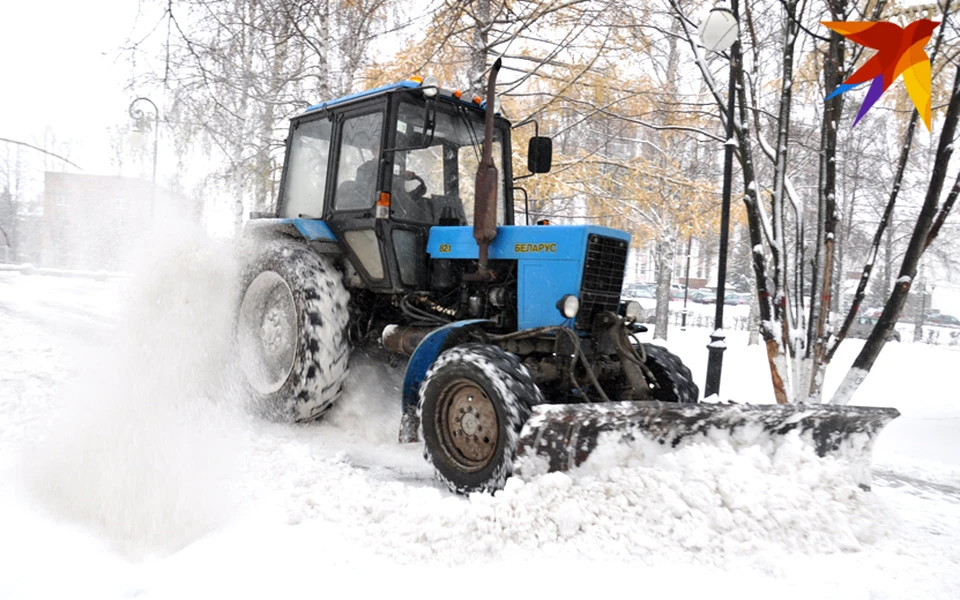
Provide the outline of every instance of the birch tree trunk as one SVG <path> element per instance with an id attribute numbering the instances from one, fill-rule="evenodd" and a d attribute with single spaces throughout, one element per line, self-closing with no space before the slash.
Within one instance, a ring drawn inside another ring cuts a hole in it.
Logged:
<path id="1" fill-rule="evenodd" d="M 789 399 L 783 377 L 786 371 L 784 358 L 782 313 L 773 307 L 779 299 L 777 285 L 778 277 L 778 254 L 772 246 L 773 277 L 767 277 L 767 261 L 764 249 L 765 231 L 769 231 L 760 202 L 749 129 L 751 115 L 746 96 L 746 86 L 743 65 L 743 56 L 739 41 L 734 43 L 730 51 L 731 61 L 731 75 L 736 79 L 737 102 L 740 118 L 733 121 L 741 168 L 744 180 L 744 201 L 747 212 L 759 308 L 760 332 L 765 344 L 774 392 L 777 403 L 788 403 Z"/>
<path id="2" fill-rule="evenodd" d="M 251 46 L 249 32 L 255 20 L 253 2 L 248 0 L 240 7 L 243 26 L 237 39 L 238 46 L 233 50 L 241 57 L 238 94 L 239 102 L 236 115 L 237 130 L 230 146 L 231 177 L 233 182 L 234 208 L 234 229 L 236 234 L 242 229 L 245 209 L 244 195 L 246 190 L 244 149 L 248 132 L 248 109 L 253 76 L 252 69 L 254 50 Z"/>
<path id="3" fill-rule="evenodd" d="M 656 300 L 657 305 L 654 338 L 667 340 L 668 334 L 670 287 L 672 279 L 672 269 L 675 258 L 675 245 L 669 234 L 660 235 L 656 248 L 658 265 L 657 277 Z"/>
<path id="4" fill-rule="evenodd" d="M 471 88 L 470 94 L 484 96 L 484 75 L 486 71 L 487 57 L 489 46 L 489 33 L 491 25 L 491 0 L 476 0 L 475 5 L 476 20 L 473 33 L 473 39 L 470 45 L 470 60 L 469 79 Z"/>
<path id="5" fill-rule="evenodd" d="M 808 333 L 808 356 L 813 355 L 807 402 L 818 403 L 822 401 L 822 386 L 827 364 L 824 360 L 826 349 L 826 328 L 831 305 L 831 293 L 833 289 L 834 261 L 837 228 L 836 175 L 837 124 L 841 116 L 844 96 L 840 94 L 825 101 L 822 121 L 819 160 L 818 213 L 817 238 L 811 285 L 810 315 Z M 831 30 L 827 56 L 824 62 L 824 89 L 829 94 L 841 84 L 844 78 L 845 52 L 845 38 L 840 34 Z M 835 17 L 846 15 L 846 0 L 833 0 L 829 3 L 831 14 Z"/>

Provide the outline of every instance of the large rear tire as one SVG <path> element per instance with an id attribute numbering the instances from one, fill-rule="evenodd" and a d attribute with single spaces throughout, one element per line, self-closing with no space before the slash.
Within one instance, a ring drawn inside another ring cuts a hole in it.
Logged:
<path id="1" fill-rule="evenodd" d="M 654 375 L 658 389 L 652 390 L 653 397 L 662 402 L 697 403 L 699 398 L 699 388 L 694 382 L 689 368 L 682 362 L 680 358 L 661 346 L 653 344 L 643 344 L 643 348 L 646 354 L 646 365 Z"/>
<path id="2" fill-rule="evenodd" d="M 521 429 L 531 413 L 531 406 L 542 403 L 542 396 L 527 370 L 515 356 L 497 347 L 481 344 L 466 344 L 444 351 L 429 369 L 420 388 L 417 414 L 420 424 L 420 436 L 424 441 L 424 458 L 434 466 L 437 479 L 446 484 L 450 490 L 462 494 L 480 491 L 491 492 L 501 489 L 512 472 Z"/>
<path id="3" fill-rule="evenodd" d="M 341 393 L 348 368 L 349 346 L 347 332 L 349 294 L 343 285 L 341 275 L 328 259 L 295 242 L 272 242 L 252 263 L 245 273 L 237 321 L 237 336 L 240 360 L 246 380 L 261 409 L 268 417 L 284 421 L 306 421 L 318 418 L 331 407 Z"/>

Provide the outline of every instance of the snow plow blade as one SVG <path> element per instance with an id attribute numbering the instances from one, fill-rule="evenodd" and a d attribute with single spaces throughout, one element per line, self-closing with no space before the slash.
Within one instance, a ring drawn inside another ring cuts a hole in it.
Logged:
<path id="1" fill-rule="evenodd" d="M 874 438 L 884 426 L 900 414 L 895 408 L 789 404 L 756 405 L 744 404 L 685 404 L 650 402 L 613 402 L 600 404 L 537 405 L 521 432 L 515 471 L 522 476 L 554 471 L 566 471 L 582 464 L 596 447 L 602 435 L 628 442 L 641 435 L 661 444 L 676 447 L 684 440 L 699 437 L 707 441 L 718 432 L 727 432 L 732 443 L 742 446 L 760 443 L 769 436 L 782 436 L 797 430 L 802 439 L 811 444 L 820 457 L 837 454 L 854 463 L 854 475 L 862 485 L 869 485 L 869 464 Z"/>

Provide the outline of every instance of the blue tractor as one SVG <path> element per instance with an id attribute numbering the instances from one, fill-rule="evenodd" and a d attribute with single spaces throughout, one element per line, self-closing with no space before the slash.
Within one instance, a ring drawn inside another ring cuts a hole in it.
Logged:
<path id="1" fill-rule="evenodd" d="M 301 421 L 319 418 L 341 394 L 351 351 L 376 351 L 409 357 L 402 387 L 401 442 L 421 441 L 439 479 L 458 492 L 499 489 L 523 456 L 539 456 L 550 469 L 566 469 L 583 461 L 605 431 L 652 430 L 662 442 L 702 431 L 707 423 L 735 426 L 698 401 L 698 389 L 681 360 L 662 347 L 637 342 L 639 306 L 620 299 L 630 234 L 593 225 L 517 224 L 511 156 L 511 123 L 497 114 L 494 87 L 499 60 L 491 73 L 486 101 L 467 99 L 430 81 L 409 80 L 313 106 L 292 119 L 276 213 L 254 215 L 246 230 L 254 255 L 244 276 L 237 327 L 241 359 L 250 389 L 276 418 Z M 534 135 L 527 150 L 530 175 L 551 169 L 551 139 Z"/>

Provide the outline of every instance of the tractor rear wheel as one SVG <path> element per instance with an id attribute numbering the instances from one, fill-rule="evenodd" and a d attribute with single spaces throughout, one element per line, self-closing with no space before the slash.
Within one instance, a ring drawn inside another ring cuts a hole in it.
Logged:
<path id="1" fill-rule="evenodd" d="M 511 475 L 521 429 L 531 413 L 531 406 L 542 402 L 542 396 L 527 370 L 515 356 L 497 347 L 481 344 L 466 344 L 444 351 L 428 371 L 419 392 L 418 415 L 420 423 L 420 436 L 424 441 L 424 458 L 435 467 L 436 477 L 453 491 L 461 494 L 479 491 L 493 492 L 503 487 L 507 478 Z"/>
<path id="2" fill-rule="evenodd" d="M 347 374 L 349 346 L 346 334 L 349 296 L 342 282 L 341 275 L 328 259 L 295 242 L 274 242 L 252 262 L 244 276 L 237 321 L 237 337 L 240 362 L 249 387 L 258 402 L 258 408 L 271 418 L 286 421 L 306 421 L 318 418 L 331 407 L 340 394 Z"/>
<path id="3" fill-rule="evenodd" d="M 658 389 L 652 391 L 652 395 L 658 400 L 664 402 L 691 403 L 698 403 L 699 389 L 694 382 L 689 368 L 675 355 L 663 347 L 653 344 L 643 344 L 643 349 L 646 354 L 646 365 L 654 375 Z"/>

